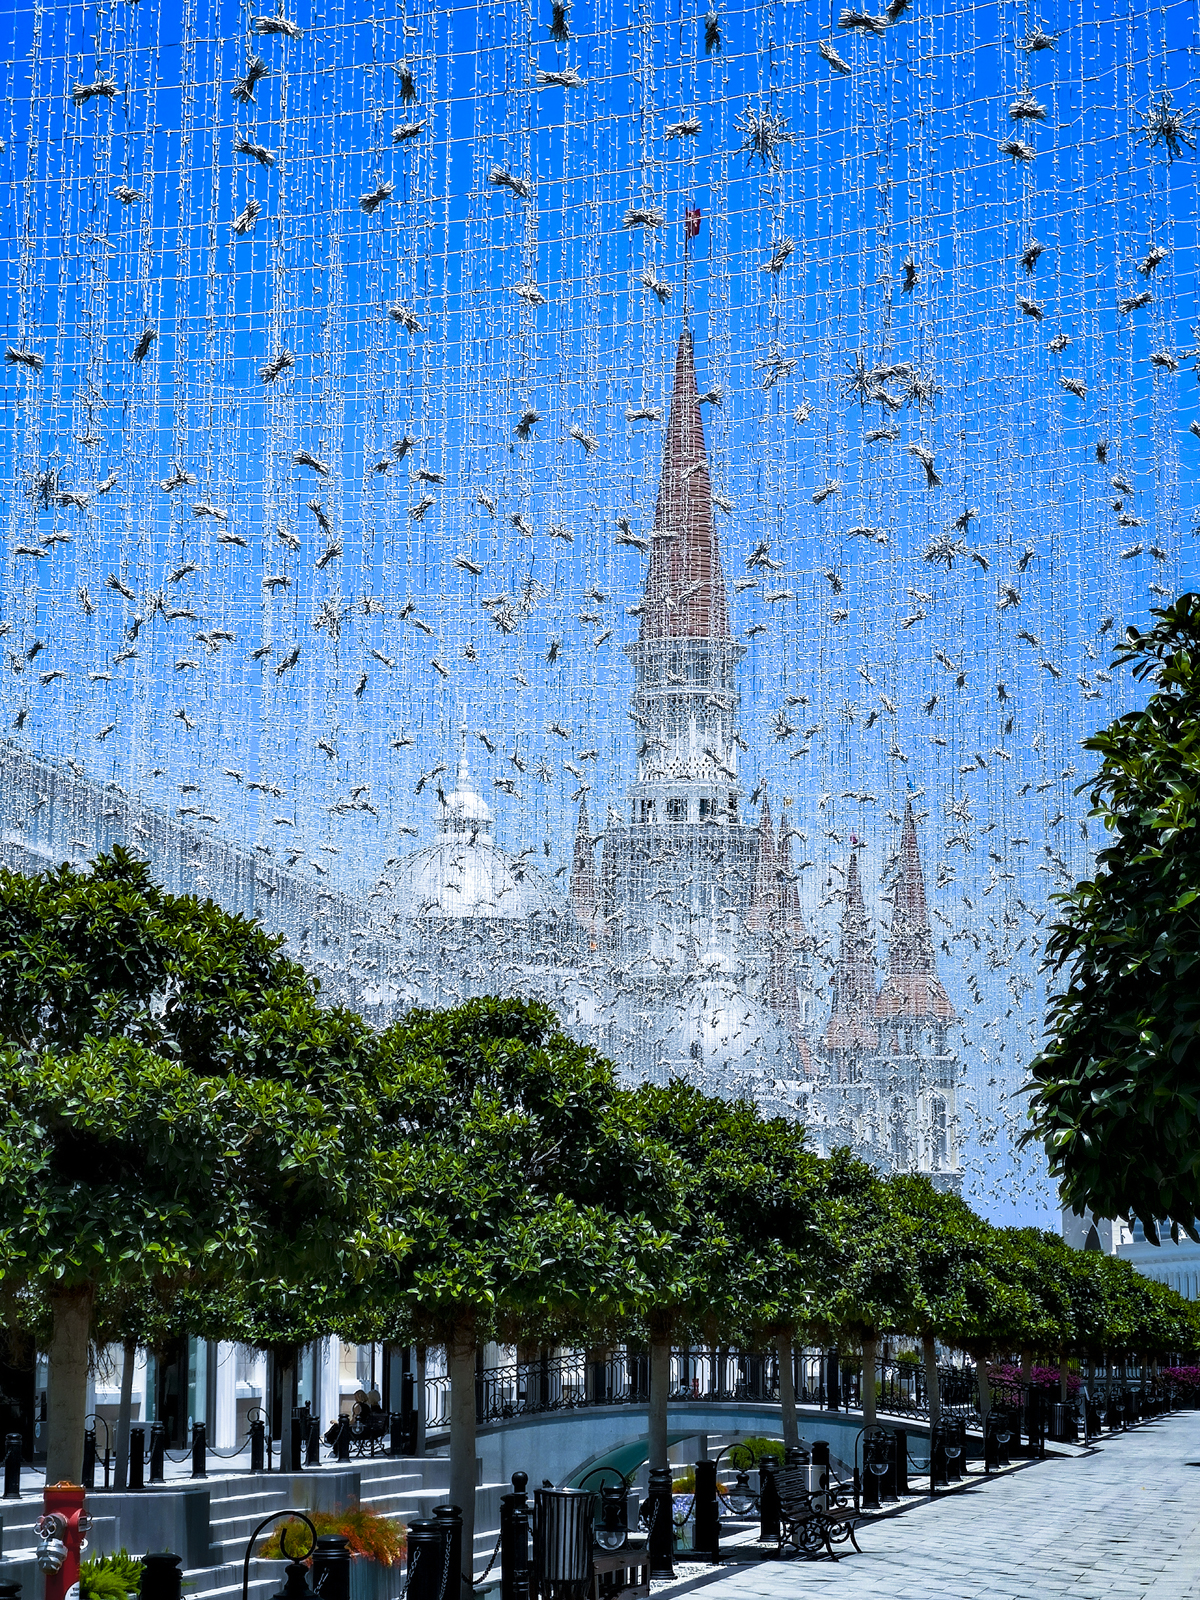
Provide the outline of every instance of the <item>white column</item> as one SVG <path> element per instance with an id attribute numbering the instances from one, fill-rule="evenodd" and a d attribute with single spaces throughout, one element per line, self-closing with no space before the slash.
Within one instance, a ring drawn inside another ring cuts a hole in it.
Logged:
<path id="1" fill-rule="evenodd" d="M 213 1412 L 215 1421 L 213 1447 L 217 1449 L 232 1450 L 237 1443 L 236 1350 L 232 1342 L 222 1341 L 217 1346 L 215 1403 Z"/>
<path id="2" fill-rule="evenodd" d="M 338 1417 L 340 1409 L 340 1376 L 341 1340 L 336 1336 L 329 1336 L 321 1341 L 320 1384 L 320 1414 L 324 1431 Z"/>

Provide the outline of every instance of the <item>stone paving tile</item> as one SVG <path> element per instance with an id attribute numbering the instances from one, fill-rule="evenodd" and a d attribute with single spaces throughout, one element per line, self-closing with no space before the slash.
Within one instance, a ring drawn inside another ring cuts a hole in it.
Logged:
<path id="1" fill-rule="evenodd" d="M 739 1568 L 704 1586 L 704 1600 L 802 1600 L 806 1594 L 836 1595 L 838 1600 L 1130 1600 L 1200 1600 L 1200 1468 L 1188 1464 L 1200 1458 L 1200 1417 L 1187 1411 L 1102 1440 L 1091 1454 L 1047 1461 L 859 1529 L 862 1556 L 850 1549 L 841 1561 L 765 1563 Z"/>

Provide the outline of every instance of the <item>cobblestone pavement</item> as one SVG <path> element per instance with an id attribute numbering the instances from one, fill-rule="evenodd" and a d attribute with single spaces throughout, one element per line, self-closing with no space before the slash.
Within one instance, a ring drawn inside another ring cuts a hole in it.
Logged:
<path id="1" fill-rule="evenodd" d="M 1200 1412 L 1189 1411 L 1144 1424 L 1128 1433 L 1105 1437 L 1093 1454 L 1052 1459 L 860 1529 L 861 1555 L 850 1550 L 843 1560 L 769 1562 L 736 1570 L 697 1591 L 706 1600 L 798 1600 L 806 1595 L 855 1600 L 1044 1600 L 1066 1595 L 1072 1600 L 1175 1600 L 1200 1595 Z"/>

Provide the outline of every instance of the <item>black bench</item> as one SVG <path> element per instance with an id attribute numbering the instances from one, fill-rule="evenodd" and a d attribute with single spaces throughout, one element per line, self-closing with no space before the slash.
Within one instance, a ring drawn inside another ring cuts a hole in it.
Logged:
<path id="1" fill-rule="evenodd" d="M 779 1544 L 780 1553 L 789 1545 L 810 1559 L 826 1554 L 834 1561 L 840 1559 L 832 1546 L 848 1541 L 861 1553 L 854 1532 L 855 1514 L 846 1491 L 834 1481 L 826 1490 L 812 1491 L 809 1487 L 807 1468 L 781 1468 L 774 1474 L 779 1500 L 780 1527 Z"/>
<path id="2" fill-rule="evenodd" d="M 390 1430 L 388 1414 L 382 1411 L 361 1411 L 352 1418 L 350 1425 L 350 1436 L 352 1453 L 360 1457 L 369 1453 L 373 1458 L 376 1444 L 389 1437 Z"/>

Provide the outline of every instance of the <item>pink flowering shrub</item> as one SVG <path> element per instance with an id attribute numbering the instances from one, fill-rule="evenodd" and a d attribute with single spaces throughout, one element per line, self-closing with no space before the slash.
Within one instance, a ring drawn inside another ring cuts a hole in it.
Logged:
<path id="1" fill-rule="evenodd" d="M 1020 1368 L 1011 1364 L 988 1367 L 988 1376 L 994 1397 L 999 1403 L 1010 1406 L 1020 1406 L 1023 1385 Z M 1051 1388 L 1057 1392 L 1060 1387 L 1060 1375 L 1057 1368 L 1033 1366 L 1028 1381 L 1035 1387 Z M 1081 1379 L 1079 1373 L 1069 1372 L 1067 1378 L 1068 1399 L 1077 1395 L 1081 1386 Z"/>
<path id="2" fill-rule="evenodd" d="M 1164 1380 L 1187 1392 L 1190 1398 L 1194 1401 L 1200 1397 L 1200 1367 L 1188 1367 L 1162 1368 L 1162 1376 Z"/>

